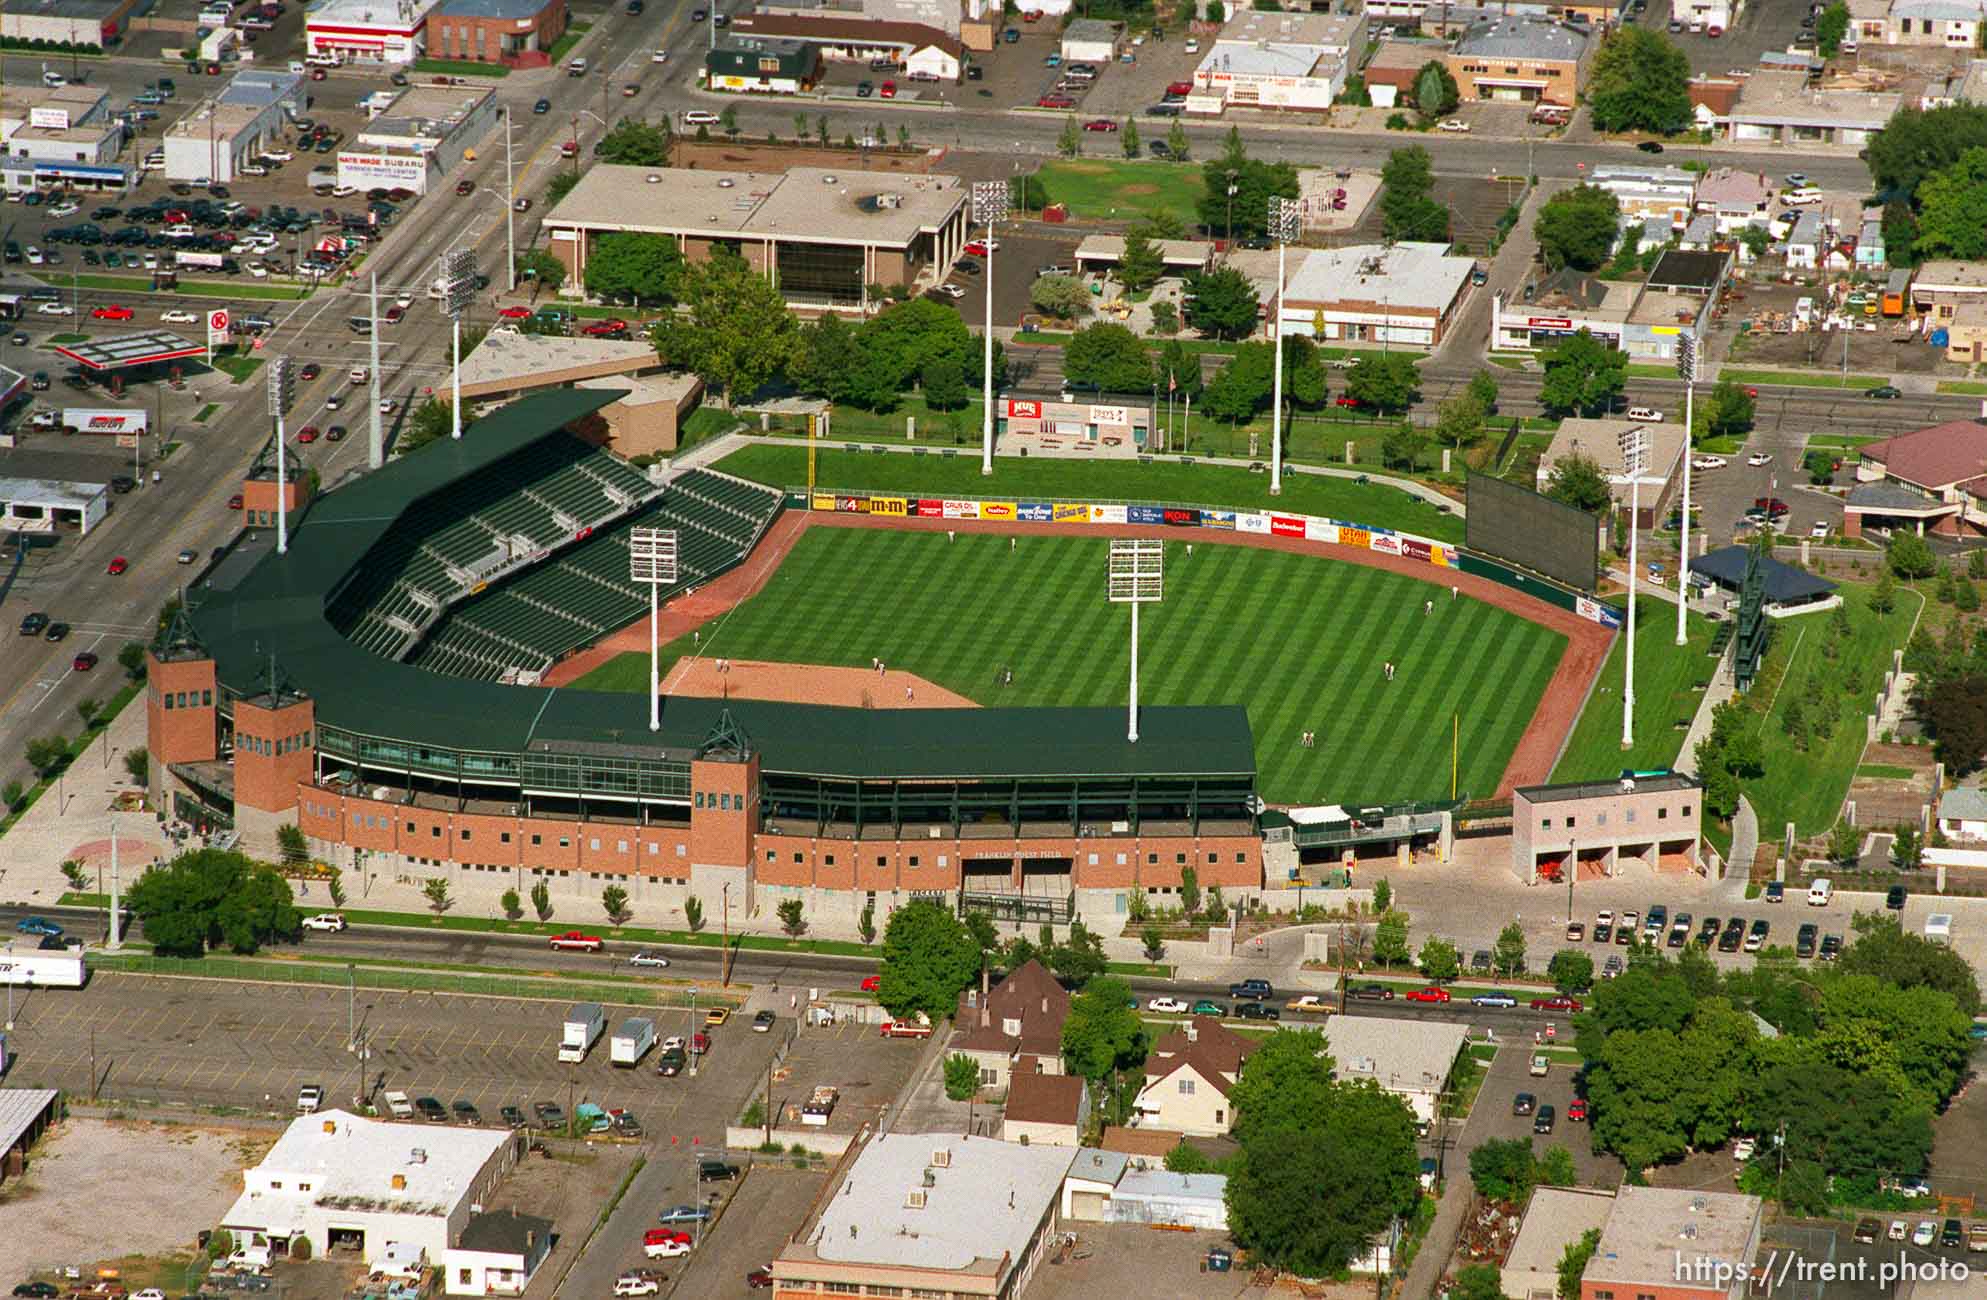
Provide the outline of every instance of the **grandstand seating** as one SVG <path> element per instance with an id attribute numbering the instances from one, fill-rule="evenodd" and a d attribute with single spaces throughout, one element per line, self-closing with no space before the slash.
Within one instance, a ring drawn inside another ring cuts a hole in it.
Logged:
<path id="1" fill-rule="evenodd" d="M 777 513 L 782 497 L 774 490 L 706 470 L 691 470 L 672 481 L 662 496 L 553 558 L 450 610 L 423 641 L 410 662 L 430 671 L 495 681 L 511 668 L 540 672 L 562 655 L 638 618 L 646 608 L 648 595 L 628 582 L 630 531 L 637 526 L 670 527 L 678 532 L 678 582 L 660 593 L 665 601 L 684 588 L 701 585 L 741 562 Z M 638 472 L 613 458 L 596 456 L 580 461 L 577 476 L 596 485 L 606 482 L 632 493 L 637 485 L 652 490 Z M 530 492 L 560 504 L 579 500 L 586 485 L 561 474 L 555 484 L 540 482 Z M 401 608 L 391 587 L 378 607 L 378 619 Z M 371 624 L 355 629 L 355 639 L 369 644 L 382 635 Z M 417 554 L 410 563 L 408 578 L 429 559 Z M 478 518 L 493 518 L 497 507 L 486 507 Z"/>

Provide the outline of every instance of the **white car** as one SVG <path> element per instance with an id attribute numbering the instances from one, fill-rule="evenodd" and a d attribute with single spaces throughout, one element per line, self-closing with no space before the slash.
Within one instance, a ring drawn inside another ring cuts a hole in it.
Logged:
<path id="1" fill-rule="evenodd" d="M 60 204 L 50 209 L 47 215 L 53 218 L 59 218 L 69 216 L 80 210 L 80 206 L 72 202 Z"/>
<path id="2" fill-rule="evenodd" d="M 1811 526 L 1809 537 L 1816 539 L 1826 538 L 1830 532 L 1829 524 L 1824 520 L 1817 520 Z"/>
<path id="3" fill-rule="evenodd" d="M 1747 461 L 1748 466 L 1757 467 L 1770 464 L 1773 458 L 1772 453 L 1760 452 L 1748 454 Z"/>
<path id="4" fill-rule="evenodd" d="M 1692 459 L 1692 468 L 1698 470 L 1711 470 L 1726 467 L 1728 463 L 1726 458 L 1718 456 L 1703 456 Z"/>
<path id="5" fill-rule="evenodd" d="M 313 1114 L 321 1107 L 324 1097 L 322 1086 L 314 1084 L 302 1086 L 297 1097 L 296 1108 L 298 1114 Z"/>
<path id="6" fill-rule="evenodd" d="M 59 302 L 43 302 L 36 308 L 40 314 L 65 316 L 71 314 L 71 308 Z"/>
<path id="7" fill-rule="evenodd" d="M 1920 1221 L 1910 1237 L 1913 1245 L 1922 1247 L 1931 1245 L 1935 1240 L 1938 1228 L 1936 1222 L 1928 1219 Z"/>
<path id="8" fill-rule="evenodd" d="M 628 959 L 630 965 L 639 967 L 658 968 L 667 968 L 670 964 L 669 960 L 660 953 L 644 950 L 636 953 Z"/>
<path id="9" fill-rule="evenodd" d="M 1188 1003 L 1180 999 L 1169 997 L 1158 997 L 1150 1000 L 1146 1006 L 1149 1011 L 1159 1013 L 1184 1013 L 1190 1010 Z"/>
<path id="10" fill-rule="evenodd" d="M 659 1047 L 664 1054 L 672 1050 L 681 1051 L 686 1051 L 686 1040 L 681 1035 L 673 1035 L 664 1039 Z"/>
<path id="11" fill-rule="evenodd" d="M 1664 417 L 1662 413 L 1652 408 L 1644 406 L 1633 406 L 1627 409 L 1626 415 L 1629 420 L 1647 422 L 1661 422 Z"/>
<path id="12" fill-rule="evenodd" d="M 948 297 L 955 299 L 962 299 L 967 292 L 964 286 L 948 282 L 938 286 L 936 291 Z"/>
<path id="13" fill-rule="evenodd" d="M 613 1294 L 617 1297 L 633 1297 L 657 1295 L 661 1285 L 655 1277 L 629 1274 L 617 1279 Z"/>
<path id="14" fill-rule="evenodd" d="M 1442 122 L 1438 129 L 1444 132 L 1459 133 L 1470 133 L 1471 127 L 1468 122 L 1457 119 L 1449 119 Z"/>
<path id="15" fill-rule="evenodd" d="M 161 1290 L 156 1288 L 146 1288 L 132 1295 L 129 1300 L 167 1300 L 165 1293 Z"/>
<path id="16" fill-rule="evenodd" d="M 1890 1241 L 1903 1241 L 1907 1239 L 1909 1232 L 1909 1225 L 1905 1220 L 1895 1219 L 1890 1222 L 1886 1236 Z"/>
<path id="17" fill-rule="evenodd" d="M 285 162 L 292 161 L 294 156 L 290 151 L 281 149 L 264 150 L 262 157 L 270 161 L 279 162 Z"/>
<path id="18" fill-rule="evenodd" d="M 658 48 L 653 53 L 651 57 L 651 62 L 659 64 L 667 62 L 668 53 L 666 48 Z"/>
<path id="19" fill-rule="evenodd" d="M 304 929 L 333 932 L 342 932 L 349 926 L 345 917 L 338 913 L 322 913 L 305 918 L 302 923 Z"/>
<path id="20" fill-rule="evenodd" d="M 681 1257 L 691 1253 L 691 1246 L 689 1242 L 678 1239 L 669 1239 L 645 1243 L 643 1248 L 646 1256 L 652 1258 Z"/>
<path id="21" fill-rule="evenodd" d="M 269 274 L 268 268 L 260 262 L 247 264 L 244 269 L 254 278 L 266 278 Z"/>
<path id="22" fill-rule="evenodd" d="M 393 399 L 382 399 L 379 404 L 379 412 L 384 415 L 393 415 L 397 409 L 397 401 Z"/>
<path id="23" fill-rule="evenodd" d="M 184 309 L 169 309 L 161 314 L 161 320 L 166 323 L 185 324 L 195 324 L 199 322 L 200 318 L 198 314 Z"/>

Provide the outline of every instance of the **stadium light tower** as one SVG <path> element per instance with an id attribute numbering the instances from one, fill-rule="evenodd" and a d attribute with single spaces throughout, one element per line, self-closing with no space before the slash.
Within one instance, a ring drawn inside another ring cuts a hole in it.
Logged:
<path id="1" fill-rule="evenodd" d="M 1624 711 L 1621 744 L 1624 751 L 1633 745 L 1634 663 L 1636 612 L 1635 598 L 1638 558 L 1639 487 L 1646 481 L 1656 482 L 1644 477 L 1648 451 L 1648 432 L 1645 426 L 1636 424 L 1623 431 L 1618 441 L 1623 464 L 1623 474 L 1611 477 L 1613 484 L 1630 486 L 1631 492 L 1631 508 L 1628 523 L 1629 546 L 1628 567 L 1629 571 L 1623 706 Z"/>
<path id="2" fill-rule="evenodd" d="M 460 439 L 462 433 L 460 369 L 462 321 L 474 299 L 475 265 L 473 250 L 457 247 L 443 257 L 443 277 L 445 284 L 445 310 L 452 322 L 452 417 L 451 438 Z"/>
<path id="3" fill-rule="evenodd" d="M 1686 330 L 1678 336 L 1677 366 L 1679 375 L 1684 381 L 1686 396 L 1683 459 L 1683 477 L 1677 622 L 1675 644 L 1682 647 L 1686 642 L 1686 610 L 1689 585 L 1687 580 L 1690 570 L 1689 542 L 1690 526 L 1694 383 L 1697 367 L 1696 338 Z"/>
<path id="4" fill-rule="evenodd" d="M 1275 351 L 1274 372 L 1271 479 L 1270 490 L 1272 495 L 1280 495 L 1283 356 L 1283 313 L 1286 245 L 1297 238 L 1301 228 L 1301 210 L 1298 201 L 1272 195 L 1268 200 L 1267 233 L 1276 243 L 1278 252 L 1278 272 L 1273 334 Z"/>
<path id="5" fill-rule="evenodd" d="M 295 380 L 288 356 L 279 356 L 271 359 L 267 368 L 267 400 L 274 431 L 274 445 L 278 482 L 277 519 L 277 554 L 287 554 L 287 482 L 284 413 L 294 398 Z"/>
<path id="6" fill-rule="evenodd" d="M 1138 739 L 1138 612 L 1140 604 L 1160 602 L 1162 596 L 1163 542 L 1151 539 L 1113 539 L 1109 545 L 1107 594 L 1110 603 L 1127 604 L 1131 606 L 1131 645 L 1128 717 L 1128 741 L 1135 743 Z"/>
<path id="7" fill-rule="evenodd" d="M 636 527 L 630 533 L 630 579 L 632 583 L 648 585 L 651 597 L 649 622 L 651 654 L 649 729 L 654 732 L 659 730 L 659 661 L 658 620 L 659 592 L 662 585 L 674 585 L 678 578 L 678 533 L 674 528 Z"/>
<path id="8" fill-rule="evenodd" d="M 1009 214 L 1011 199 L 1009 184 L 1006 180 L 973 182 L 971 189 L 972 221 L 985 226 L 986 294 L 983 327 L 983 451 L 982 474 L 990 476 L 993 472 L 994 421 L 993 406 L 993 265 L 995 222 Z"/>

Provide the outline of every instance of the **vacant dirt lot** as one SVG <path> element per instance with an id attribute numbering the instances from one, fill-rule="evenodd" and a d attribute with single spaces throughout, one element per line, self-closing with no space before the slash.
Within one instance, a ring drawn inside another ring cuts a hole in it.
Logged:
<path id="1" fill-rule="evenodd" d="M 274 1132 L 71 1117 L 34 1150 L 27 1174 L 0 1187 L 0 1278 L 15 1282 L 40 1269 L 69 1264 L 85 1265 L 137 1255 L 192 1254 L 199 1230 L 215 1226 L 241 1190 L 241 1167 L 258 1161 L 277 1136 Z"/>

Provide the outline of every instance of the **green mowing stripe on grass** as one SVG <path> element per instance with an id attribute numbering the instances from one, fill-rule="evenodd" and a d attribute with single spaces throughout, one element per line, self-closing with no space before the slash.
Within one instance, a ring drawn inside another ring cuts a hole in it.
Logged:
<path id="1" fill-rule="evenodd" d="M 1453 599 L 1426 583 L 1378 569 L 1255 547 L 1199 545 L 1191 557 L 1177 540 L 1167 547 L 1167 598 L 1141 613 L 1141 702 L 1148 705 L 1241 704 L 1250 715 L 1264 797 L 1279 802 L 1448 796 L 1450 715 L 1462 718 L 1461 789 L 1492 791 L 1565 646 L 1565 637 L 1479 602 Z M 1128 613 L 1102 599 L 1105 539 L 986 535 L 816 529 L 806 532 L 760 593 L 702 632 L 701 647 L 686 637 L 664 648 L 665 671 L 685 654 L 866 668 L 876 657 L 982 704 L 1051 707 L 1120 705 L 1128 691 Z M 632 653 L 612 660 L 577 683 L 582 689 L 645 690 L 647 656 Z M 1380 666 L 1389 659 L 1399 667 L 1394 682 L 1384 682 Z M 1299 747 L 1305 729 L 1319 733 L 1315 749 Z M 1015 673 L 1011 688 L 995 684 L 1007 666 Z"/>
<path id="2" fill-rule="evenodd" d="M 1227 466 L 1162 463 L 1059 461 L 1045 458 L 997 457 L 993 476 L 981 477 L 979 457 L 872 453 L 836 448 L 817 450 L 817 484 L 821 489 L 958 497 L 1012 496 L 1021 498 L 1171 503 L 1306 514 L 1408 532 L 1437 540 L 1461 543 L 1463 520 L 1391 484 L 1286 472 L 1281 496 L 1270 496 L 1267 475 Z M 725 457 L 713 468 L 775 487 L 794 487 L 807 482 L 807 455 L 805 445 L 751 444 Z"/>
<path id="3" fill-rule="evenodd" d="M 1717 378 L 1741 383 L 1828 388 L 1869 388 L 1885 384 L 1889 381 L 1883 376 L 1853 374 L 1845 376 L 1840 374 L 1814 371 L 1789 371 L 1770 369 L 1723 366 L 1719 370 Z"/>
<path id="4" fill-rule="evenodd" d="M 1675 728 L 1674 721 L 1694 715 L 1702 694 L 1690 688 L 1710 679 L 1716 666 L 1707 653 L 1714 624 L 1695 614 L 1687 615 L 1685 647 L 1675 646 L 1675 605 L 1643 595 L 1637 599 L 1636 660 L 1637 686 L 1634 746 L 1626 752 L 1620 746 L 1625 635 L 1616 637 L 1599 679 L 1576 724 L 1572 736 L 1551 777 L 1554 782 L 1612 779 L 1624 768 L 1651 769 L 1674 765 L 1686 732 Z"/>

